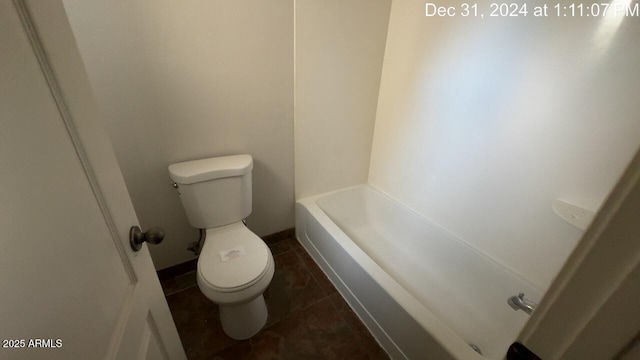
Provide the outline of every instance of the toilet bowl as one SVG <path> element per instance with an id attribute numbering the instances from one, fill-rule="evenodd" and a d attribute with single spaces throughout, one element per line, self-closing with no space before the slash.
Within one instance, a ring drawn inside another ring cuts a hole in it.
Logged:
<path id="1" fill-rule="evenodd" d="M 223 329 L 232 338 L 242 340 L 249 338 L 254 335 L 265 325 L 268 315 L 266 305 L 262 295 L 273 278 L 274 270 L 274 262 L 270 250 L 262 240 L 248 229 L 241 221 L 227 226 L 206 230 L 206 238 L 198 261 L 197 274 L 197 284 L 204 295 L 209 299 L 220 306 L 220 317 Z"/>
<path id="2" fill-rule="evenodd" d="M 243 219 L 250 215 L 252 207 L 252 174 L 253 163 L 251 155 L 233 155 L 182 162 L 170 165 L 169 172 L 184 208 L 189 222 L 193 227 L 206 230 L 204 244 L 198 261 L 197 278 L 198 287 L 207 298 L 220 306 L 220 317 L 223 329 L 231 338 L 243 340 L 257 334 L 267 321 L 268 313 L 263 294 L 273 277 L 275 264 L 271 252 L 265 243 L 245 226 Z"/>

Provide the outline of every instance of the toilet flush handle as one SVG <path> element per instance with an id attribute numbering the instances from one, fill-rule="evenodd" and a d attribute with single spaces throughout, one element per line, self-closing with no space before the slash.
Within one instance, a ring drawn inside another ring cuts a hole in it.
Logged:
<path id="1" fill-rule="evenodd" d="M 146 231 L 147 232 L 142 232 L 138 226 L 132 226 L 130 230 L 130 244 L 131 248 L 135 251 L 140 251 L 143 242 L 147 242 L 151 244 L 158 244 L 162 242 L 165 236 L 165 233 L 163 229 L 159 227 L 153 227 Z"/>

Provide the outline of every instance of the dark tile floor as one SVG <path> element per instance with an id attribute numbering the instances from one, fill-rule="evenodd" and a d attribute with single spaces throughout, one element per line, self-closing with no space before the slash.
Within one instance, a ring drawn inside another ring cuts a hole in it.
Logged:
<path id="1" fill-rule="evenodd" d="M 270 313 L 267 324 L 258 334 L 249 340 L 239 341 L 229 338 L 223 331 L 219 320 L 218 307 L 202 295 L 197 286 L 194 271 L 176 275 L 161 276 L 163 288 L 184 347 L 189 359 L 341 359 L 389 359 L 380 347 L 313 260 L 289 231 L 286 236 L 264 238 L 273 254 L 276 265 L 274 277 L 264 296 Z"/>

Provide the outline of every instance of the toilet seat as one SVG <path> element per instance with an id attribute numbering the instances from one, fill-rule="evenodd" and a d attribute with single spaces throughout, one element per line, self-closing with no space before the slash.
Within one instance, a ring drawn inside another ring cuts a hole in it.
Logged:
<path id="1" fill-rule="evenodd" d="M 240 300 L 244 297 L 249 297 L 247 300 L 260 294 L 265 290 L 273 275 L 274 267 L 272 254 L 266 244 L 256 235 L 252 232 L 241 222 L 206 230 L 206 239 L 198 263 L 198 284 L 202 291 L 213 301 L 232 302 Z"/>

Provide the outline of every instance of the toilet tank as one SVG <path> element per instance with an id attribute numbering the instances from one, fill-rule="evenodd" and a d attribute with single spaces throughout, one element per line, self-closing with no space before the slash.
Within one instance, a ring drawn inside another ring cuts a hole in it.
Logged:
<path id="1" fill-rule="evenodd" d="M 202 229 L 218 227 L 240 221 L 249 216 L 252 210 L 252 172 L 253 164 L 251 155 L 235 155 L 229 156 L 209 158 L 172 164 L 169 168 L 170 177 L 177 185 L 177 190 L 191 226 Z"/>

